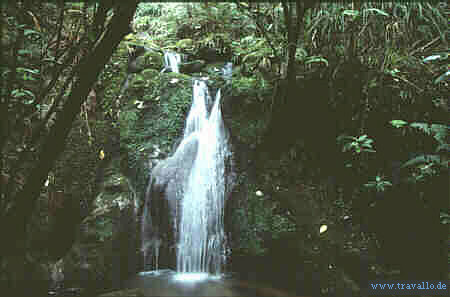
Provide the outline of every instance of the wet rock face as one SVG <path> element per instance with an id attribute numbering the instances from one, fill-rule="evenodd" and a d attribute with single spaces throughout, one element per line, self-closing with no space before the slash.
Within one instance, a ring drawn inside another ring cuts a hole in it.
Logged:
<path id="1" fill-rule="evenodd" d="M 146 260 L 146 265 L 151 264 L 154 269 L 156 262 L 155 248 L 160 249 L 161 253 L 158 260 L 159 267 L 168 267 L 175 268 L 176 253 L 175 255 L 177 217 L 176 213 L 180 206 L 179 204 L 183 195 L 182 190 L 182 183 L 186 181 L 192 167 L 198 148 L 198 138 L 194 135 L 181 143 L 174 155 L 158 163 L 153 170 L 151 176 L 147 191 L 142 220 L 142 241 L 147 243 L 143 248 Z"/>

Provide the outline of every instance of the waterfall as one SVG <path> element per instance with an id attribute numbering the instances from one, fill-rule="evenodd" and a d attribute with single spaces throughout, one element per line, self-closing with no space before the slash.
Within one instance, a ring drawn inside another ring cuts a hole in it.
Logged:
<path id="1" fill-rule="evenodd" d="M 177 271 L 182 272 L 210 272 L 216 274 L 220 273 L 225 257 L 224 213 L 225 187 L 225 158 L 229 151 L 224 127 L 221 115 L 220 102 L 220 89 L 217 93 L 214 105 L 208 119 L 206 115 L 206 96 L 202 89 L 207 86 L 202 82 L 195 81 L 194 86 L 194 97 L 192 106 L 187 120 L 185 134 L 191 131 L 199 131 L 199 149 L 186 185 L 182 202 L 177 259 Z"/>
<path id="2" fill-rule="evenodd" d="M 186 120 L 183 138 L 172 156 L 159 162 L 152 170 L 152 174 L 146 196 L 146 200 L 142 220 L 142 250 L 144 258 L 144 268 L 149 267 L 153 269 L 175 265 L 178 272 L 198 272 L 220 274 L 225 261 L 226 239 L 224 229 L 225 171 L 225 162 L 231 153 L 228 147 L 228 139 L 222 118 L 220 105 L 221 95 L 218 90 L 212 109 L 207 84 L 201 80 L 194 80 L 193 86 L 192 104 Z"/>
<path id="3" fill-rule="evenodd" d="M 172 52 L 165 52 L 164 55 L 164 62 L 165 66 L 163 70 L 163 71 L 167 70 L 171 70 L 172 72 L 179 73 L 179 65 L 181 62 L 181 58 L 180 54 Z"/>
<path id="4" fill-rule="evenodd" d="M 231 83 L 232 75 L 232 64 L 231 62 L 227 62 L 224 66 L 222 70 L 223 76 L 227 83 Z"/>
<path id="5" fill-rule="evenodd" d="M 195 80 L 193 86 L 193 100 L 190 111 L 188 114 L 185 126 L 184 136 L 183 137 L 184 139 L 192 133 L 194 132 L 198 132 L 205 126 L 208 119 L 207 114 L 207 107 L 209 99 L 208 88 L 205 82 L 199 80 Z"/>

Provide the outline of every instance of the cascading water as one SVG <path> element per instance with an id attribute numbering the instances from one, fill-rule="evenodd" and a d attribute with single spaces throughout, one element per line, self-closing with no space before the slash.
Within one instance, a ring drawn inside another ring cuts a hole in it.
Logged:
<path id="1" fill-rule="evenodd" d="M 164 67 L 163 71 L 168 70 L 170 70 L 175 73 L 179 73 L 179 65 L 181 62 L 181 58 L 180 54 L 172 52 L 166 52 L 164 55 Z"/>
<path id="2" fill-rule="evenodd" d="M 233 63 L 229 62 L 225 64 L 223 69 L 222 70 L 223 76 L 227 83 L 231 83 L 232 75 L 232 64 Z"/>
<path id="3" fill-rule="evenodd" d="M 184 139 L 194 132 L 199 132 L 205 126 L 208 119 L 207 112 L 207 107 L 209 99 L 208 90 L 207 86 L 204 81 L 196 80 L 193 86 L 193 101 L 189 112 L 186 120 L 185 129 L 183 137 Z"/>
<path id="4" fill-rule="evenodd" d="M 182 272 L 207 272 L 219 274 L 224 263 L 225 253 L 224 216 L 225 184 L 225 157 L 229 152 L 226 135 L 221 115 L 220 104 L 220 89 L 217 93 L 215 102 L 208 119 L 207 116 L 207 88 L 205 82 L 198 81 L 194 83 L 194 96 L 193 103 L 186 122 L 185 138 L 191 133 L 198 132 L 199 147 L 196 158 L 184 189 L 184 196 L 182 200 L 177 259 L 177 271 Z"/>

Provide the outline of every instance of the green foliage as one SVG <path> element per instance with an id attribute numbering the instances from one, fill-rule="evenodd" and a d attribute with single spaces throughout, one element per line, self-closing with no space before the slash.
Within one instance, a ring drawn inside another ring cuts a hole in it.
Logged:
<path id="1" fill-rule="evenodd" d="M 145 71 L 141 74 L 136 75 L 130 84 L 130 88 L 126 92 L 125 96 L 133 98 L 139 98 L 146 108 L 140 110 L 134 102 L 137 100 L 129 100 L 120 113 L 121 145 L 128 153 L 127 166 L 134 176 L 139 176 L 139 188 L 144 190 L 147 179 L 148 173 L 143 165 L 148 157 L 148 153 L 152 151 L 154 144 L 163 152 L 163 155 L 167 155 L 171 152 L 173 143 L 182 135 L 184 125 L 184 121 L 190 106 L 192 94 L 191 80 L 183 75 L 179 75 L 172 73 L 166 74 L 162 74 L 151 72 L 149 76 Z"/>
<path id="2" fill-rule="evenodd" d="M 413 175 L 413 182 L 421 181 L 425 180 L 429 177 L 435 176 L 441 174 L 441 170 L 444 169 L 448 170 L 449 166 L 448 157 L 448 133 L 449 127 L 441 124 L 432 124 L 417 122 L 413 122 L 409 124 L 405 121 L 399 120 L 394 120 L 390 122 L 394 127 L 403 129 L 406 134 L 409 131 L 417 130 L 422 132 L 426 135 L 431 136 L 437 141 L 437 146 L 435 150 L 435 154 L 420 154 L 408 160 L 402 164 L 402 168 L 415 169 Z"/>
<path id="3" fill-rule="evenodd" d="M 131 137 L 133 137 L 132 133 L 137 121 L 138 121 L 138 115 L 136 110 L 130 110 L 126 111 L 126 110 L 120 113 L 119 119 L 119 123 L 121 139 L 125 141 L 126 141 Z"/>
<path id="4" fill-rule="evenodd" d="M 445 80 L 450 76 L 450 71 L 446 71 L 446 72 L 442 74 L 437 78 L 436 79 L 434 82 L 436 84 L 437 84 L 444 81 Z"/>
<path id="5" fill-rule="evenodd" d="M 251 67 L 253 66 L 262 59 L 270 55 L 271 54 L 271 50 L 268 46 L 266 39 L 252 35 L 246 37 L 241 39 L 239 43 L 235 42 L 235 52 L 237 56 L 243 55 L 242 63 L 248 62 L 246 63 Z"/>
<path id="6" fill-rule="evenodd" d="M 444 144 L 448 139 L 448 130 L 450 129 L 448 126 L 440 124 L 432 124 L 424 123 L 414 122 L 409 125 L 412 128 L 418 129 L 426 134 L 434 137 L 440 144 Z"/>
<path id="7" fill-rule="evenodd" d="M 259 81 L 255 78 L 240 77 L 242 78 L 235 80 L 233 80 L 233 91 L 237 93 L 237 94 L 248 95 L 253 95 L 258 91 Z"/>
<path id="8" fill-rule="evenodd" d="M 150 3 L 141 3 L 135 18 L 135 26 L 141 30 L 145 28 L 149 35 L 146 42 L 163 48 L 180 51 L 185 53 L 196 54 L 200 49 L 207 48 L 214 48 L 219 53 L 223 54 L 231 52 L 231 44 L 233 36 L 237 36 L 234 32 L 241 31 L 241 25 L 237 17 L 236 11 L 232 9 L 236 5 L 232 3 L 211 3 L 205 6 L 199 3 L 173 3 L 161 5 Z"/>
<path id="9" fill-rule="evenodd" d="M 95 221 L 96 227 L 96 234 L 98 238 L 99 241 L 103 242 L 108 239 L 111 239 L 111 237 L 113 233 L 113 229 L 112 222 L 111 218 L 105 217 L 98 219 Z"/>
<path id="10" fill-rule="evenodd" d="M 150 35 L 150 41 L 157 43 L 164 42 L 163 40 L 172 38 L 176 32 L 176 23 L 174 22 L 177 17 L 181 17 L 185 14 L 185 10 L 183 8 L 183 4 L 179 3 L 167 3 L 163 4 L 159 3 L 140 3 L 136 12 L 134 22 L 135 28 L 141 31 L 147 31 Z"/>
<path id="11" fill-rule="evenodd" d="M 307 65 L 313 63 L 323 63 L 328 67 L 329 65 L 328 60 L 323 57 L 319 56 L 308 56 L 304 61 L 305 65 Z"/>
<path id="12" fill-rule="evenodd" d="M 186 38 L 187 39 L 182 39 L 177 42 L 175 46 L 184 52 L 189 51 L 193 51 L 195 45 L 192 39 Z"/>
<path id="13" fill-rule="evenodd" d="M 406 162 L 402 166 L 402 168 L 415 167 L 415 171 L 412 176 L 412 181 L 417 182 L 428 181 L 428 178 L 442 174 L 441 168 L 444 168 L 448 170 L 449 167 L 448 160 L 446 160 L 442 157 L 438 155 L 421 155 L 411 159 Z"/>
<path id="14" fill-rule="evenodd" d="M 161 17 L 164 11 L 164 5 L 160 3 L 139 3 L 138 7 L 135 14 L 135 18 L 139 20 L 140 19 L 145 16 L 152 17 Z"/>
<path id="15" fill-rule="evenodd" d="M 426 57 L 423 61 L 423 62 L 428 63 L 433 62 L 432 72 L 436 72 L 438 71 L 443 74 L 441 74 L 434 80 L 434 84 L 438 84 L 447 80 L 447 79 L 450 75 L 450 71 L 448 70 L 450 65 L 449 60 L 450 56 L 450 52 L 445 52 L 443 53 L 438 53 L 431 56 Z"/>
<path id="16" fill-rule="evenodd" d="M 374 181 L 371 181 L 363 185 L 366 187 L 375 189 L 378 192 L 384 192 L 387 187 L 392 186 L 392 183 L 386 180 L 384 180 L 384 177 L 380 176 L 376 176 Z"/>
<path id="17" fill-rule="evenodd" d="M 338 48 L 337 54 L 346 56 L 353 50 L 365 47 L 365 55 L 371 56 L 383 49 L 389 50 L 397 44 L 412 44 L 417 40 L 431 40 L 437 35 L 445 41 L 446 24 L 444 8 L 430 2 L 387 2 L 373 3 L 366 2 L 356 5 L 353 10 L 351 3 L 344 4 L 332 3 L 323 3 L 306 17 L 306 40 L 315 39 L 313 45 L 322 52 L 326 51 L 332 54 L 332 51 Z M 356 44 L 350 44 L 350 37 L 354 33 L 357 37 Z"/>
<path id="18" fill-rule="evenodd" d="M 283 234 L 295 231 L 295 225 L 285 216 L 274 212 L 278 205 L 275 201 L 271 200 L 270 197 L 257 188 L 254 184 L 246 185 L 246 196 L 241 204 L 241 208 L 237 209 L 233 212 L 232 222 L 239 222 L 238 226 L 239 242 L 239 250 L 249 254 L 256 255 L 262 254 L 266 252 L 265 244 L 267 240 L 279 238 Z"/>
<path id="19" fill-rule="evenodd" d="M 445 212 L 441 212 L 440 215 L 440 219 L 442 224 L 446 224 L 444 225 L 450 224 L 450 214 Z"/>
<path id="20" fill-rule="evenodd" d="M 353 153 L 354 154 L 360 154 L 365 152 L 368 153 L 374 153 L 375 151 L 372 146 L 373 140 L 366 135 L 364 135 L 357 137 L 344 135 L 340 135 L 337 139 L 338 143 L 342 144 L 342 152 L 346 152 L 348 151 Z"/>
<path id="21" fill-rule="evenodd" d="M 32 104 L 35 98 L 35 96 L 31 91 L 23 89 L 16 89 L 11 92 L 11 96 L 18 99 L 22 97 L 25 99 L 24 104 Z M 27 96 L 30 99 L 26 100 Z"/>
<path id="22" fill-rule="evenodd" d="M 394 126 L 396 128 L 400 128 L 406 125 L 407 123 L 406 121 L 400 120 L 393 120 L 389 122 L 393 125 L 391 126 Z"/>

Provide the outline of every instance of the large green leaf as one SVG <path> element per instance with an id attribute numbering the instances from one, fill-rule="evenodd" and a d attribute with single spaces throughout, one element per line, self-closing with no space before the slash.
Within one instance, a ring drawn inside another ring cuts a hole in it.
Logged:
<path id="1" fill-rule="evenodd" d="M 448 78 L 450 75 L 450 70 L 448 71 L 447 71 L 438 77 L 434 82 L 436 84 L 437 84 Z"/>
<path id="2" fill-rule="evenodd" d="M 423 62 L 429 62 L 437 60 L 443 61 L 448 59 L 450 55 L 448 52 L 444 52 L 446 53 L 438 53 L 427 57 L 423 59 Z"/>
<path id="3" fill-rule="evenodd" d="M 434 132 L 434 138 L 440 142 L 441 143 L 443 143 L 447 142 L 448 134 L 449 127 L 445 125 L 437 124 L 432 124 L 431 126 L 431 130 L 433 134 Z"/>
<path id="4" fill-rule="evenodd" d="M 320 56 L 311 56 L 306 59 L 305 64 L 316 63 L 321 63 L 321 62 L 325 64 L 326 66 L 330 65 L 328 64 L 328 60 Z"/>
<path id="5" fill-rule="evenodd" d="M 445 153 L 445 152 L 450 153 L 450 144 L 444 143 L 441 144 L 436 148 L 435 152 L 437 153 L 441 152 L 441 151 Z"/>
<path id="6" fill-rule="evenodd" d="M 400 120 L 391 120 L 390 122 L 392 126 L 394 126 L 396 128 L 400 128 L 406 125 L 407 123 L 406 121 Z"/>
<path id="7" fill-rule="evenodd" d="M 41 35 L 41 32 L 30 29 L 25 29 L 24 31 L 24 35 L 27 36 L 32 34 Z"/>
<path id="8" fill-rule="evenodd" d="M 415 122 L 410 124 L 410 127 L 418 129 L 429 135 L 433 135 L 434 138 L 441 143 L 445 143 L 447 141 L 448 131 L 449 127 L 445 125 L 439 124 L 431 124 L 419 122 Z"/>
<path id="9" fill-rule="evenodd" d="M 419 165 L 419 164 L 433 162 L 440 163 L 445 160 L 442 159 L 441 156 L 437 155 L 424 154 L 411 159 L 404 163 L 401 167 L 404 168 Z"/>
<path id="10" fill-rule="evenodd" d="M 341 13 L 344 15 L 357 16 L 359 15 L 359 11 L 357 10 L 345 10 Z"/>
<path id="11" fill-rule="evenodd" d="M 376 12 L 374 13 L 379 14 L 385 16 L 387 16 L 388 18 L 389 14 L 379 9 L 375 8 L 370 8 L 365 10 L 368 12 Z"/>

